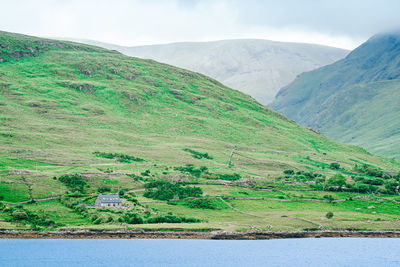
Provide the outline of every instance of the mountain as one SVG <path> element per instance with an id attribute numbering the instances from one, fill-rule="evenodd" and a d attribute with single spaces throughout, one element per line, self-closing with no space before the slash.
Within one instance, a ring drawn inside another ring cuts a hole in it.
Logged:
<path id="1" fill-rule="evenodd" d="M 376 35 L 349 54 L 346 58 L 335 63 L 317 70 L 302 74 L 292 83 L 280 91 L 271 107 L 277 111 L 281 112 L 301 124 L 318 130 L 330 137 L 343 142 L 358 145 L 383 156 L 400 158 L 400 104 L 400 33 Z"/>
<path id="2" fill-rule="evenodd" d="M 155 60 L 201 73 L 209 76 L 233 88 L 250 95 L 264 105 L 269 104 L 274 98 L 279 89 L 288 84 L 300 73 L 318 68 L 332 63 L 346 56 L 348 51 L 342 49 L 312 44 L 276 42 L 267 40 L 242 39 L 240 40 L 228 40 L 209 42 L 196 42 L 176 43 L 161 45 L 153 45 L 134 47 L 126 47 L 87 40 L 75 40 L 85 43 L 119 51 L 127 55 Z"/>
<path id="3" fill-rule="evenodd" d="M 301 127 L 294 122 L 262 105 L 249 96 L 225 86 L 207 76 L 150 60 L 128 57 L 118 52 L 87 45 L 0 32 L 0 229 L 39 230 L 69 229 L 120 230 L 138 229 L 151 230 L 226 231 L 267 230 L 301 230 L 319 227 L 323 229 L 389 229 L 397 228 L 398 209 L 392 208 L 398 182 L 395 177 L 400 170 L 400 163 L 373 155 L 358 147 L 337 143 L 312 130 Z M 98 194 L 119 194 L 123 202 L 124 209 L 97 209 L 92 206 Z M 379 223 L 367 207 L 373 204 L 380 213 Z M 335 211 L 335 219 L 327 221 L 325 213 Z M 381 193 L 372 200 L 366 195 L 373 192 Z M 348 224 L 348 216 L 353 216 L 355 221 Z"/>

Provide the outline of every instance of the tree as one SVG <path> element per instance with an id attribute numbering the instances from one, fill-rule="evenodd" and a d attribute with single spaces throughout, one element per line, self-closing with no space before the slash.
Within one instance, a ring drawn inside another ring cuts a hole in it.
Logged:
<path id="1" fill-rule="evenodd" d="M 335 175 L 328 179 L 328 185 L 333 186 L 337 186 L 340 190 L 346 183 L 346 179 L 343 175 L 339 174 L 335 174 Z"/>
<path id="2" fill-rule="evenodd" d="M 331 219 L 334 215 L 333 212 L 327 212 L 329 213 L 325 213 L 327 214 L 325 215 L 327 219 Z"/>

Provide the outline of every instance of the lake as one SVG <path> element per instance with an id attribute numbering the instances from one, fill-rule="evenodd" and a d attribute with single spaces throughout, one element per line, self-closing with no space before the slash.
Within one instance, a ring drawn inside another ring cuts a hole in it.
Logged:
<path id="1" fill-rule="evenodd" d="M 135 239 L 0 239 L 0 266 L 400 266 L 400 239 L 390 238 L 306 238 L 300 239 L 252 240 L 201 240 Z"/>

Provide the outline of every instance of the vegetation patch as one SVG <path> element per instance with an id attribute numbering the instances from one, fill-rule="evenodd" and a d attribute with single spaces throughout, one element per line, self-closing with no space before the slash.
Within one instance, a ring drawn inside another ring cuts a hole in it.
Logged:
<path id="1" fill-rule="evenodd" d="M 139 162 L 143 162 L 144 160 L 144 159 L 129 155 L 120 153 L 115 153 L 101 152 L 95 151 L 97 152 L 93 152 L 94 155 L 101 158 L 111 159 L 115 159 L 119 162 L 124 163 Z"/>
<path id="2" fill-rule="evenodd" d="M 204 198 L 200 198 L 198 199 L 194 199 L 186 200 L 184 203 L 184 205 L 190 208 L 197 209 L 211 209 L 213 210 L 219 208 L 219 206 L 216 199 Z"/>
<path id="3" fill-rule="evenodd" d="M 235 181 L 241 179 L 241 175 L 239 174 L 235 173 L 233 174 L 215 174 L 215 176 L 222 180 L 233 181 Z"/>
<path id="4" fill-rule="evenodd" d="M 206 158 L 204 159 L 208 159 L 210 160 L 214 158 L 206 152 L 207 153 L 203 153 L 190 149 L 186 148 L 182 150 L 191 154 L 193 158 L 199 159 Z"/>
<path id="5" fill-rule="evenodd" d="M 57 223 L 49 218 L 49 215 L 37 213 L 35 213 L 26 209 L 25 209 L 21 206 L 11 207 L 7 207 L 3 206 L 2 209 L 8 213 L 9 217 L 6 221 L 12 222 L 26 224 L 30 225 L 31 228 L 35 230 L 40 230 L 44 228 L 54 227 L 58 226 L 58 227 L 63 225 L 59 223 Z"/>
<path id="6" fill-rule="evenodd" d="M 172 215 L 167 215 L 165 216 L 158 216 L 150 218 L 146 220 L 146 223 L 152 224 L 159 223 L 196 223 L 201 222 L 201 220 L 194 218 L 181 217 Z"/>
<path id="7" fill-rule="evenodd" d="M 197 168 L 193 165 L 192 164 L 188 164 L 188 165 L 181 167 L 176 167 L 175 170 L 177 170 L 183 173 L 186 173 L 191 175 L 197 178 L 203 177 L 207 179 L 218 179 L 231 181 L 235 181 L 241 179 L 241 175 L 236 173 L 232 174 L 221 174 L 213 173 L 209 172 L 208 168 L 204 166 L 201 166 Z"/>
<path id="8" fill-rule="evenodd" d="M 143 196 L 149 198 L 160 200 L 170 200 L 176 198 L 182 199 L 190 197 L 201 197 L 203 193 L 202 189 L 200 187 L 196 187 L 184 186 L 178 183 L 174 184 L 168 181 L 159 180 L 150 182 L 145 185 L 146 190 Z"/>
<path id="9" fill-rule="evenodd" d="M 198 178 L 203 174 L 209 174 L 208 169 L 207 167 L 203 166 L 197 168 L 193 165 L 192 164 L 188 164 L 188 165 L 181 167 L 176 167 L 175 170 L 177 170 L 183 173 L 187 173 L 192 175 L 193 176 Z"/>
<path id="10" fill-rule="evenodd" d="M 85 187 L 89 187 L 88 186 L 87 182 L 83 179 L 83 177 L 77 174 L 73 175 L 64 175 L 59 177 L 58 180 L 68 187 L 70 189 L 73 191 L 78 191 L 76 192 L 84 193 L 85 191 Z"/>

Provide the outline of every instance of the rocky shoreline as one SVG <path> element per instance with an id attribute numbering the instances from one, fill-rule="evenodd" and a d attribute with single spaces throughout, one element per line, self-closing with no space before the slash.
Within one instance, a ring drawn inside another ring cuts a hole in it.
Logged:
<path id="1" fill-rule="evenodd" d="M 0 238 L 7 239 L 202 239 L 225 240 L 254 240 L 273 239 L 296 238 L 312 238 L 335 237 L 357 237 L 380 238 L 400 238 L 400 231 L 319 231 L 285 232 L 226 232 L 222 231 L 212 232 L 154 232 L 132 231 L 56 231 L 52 232 L 18 231 L 10 231 L 0 231 Z"/>

